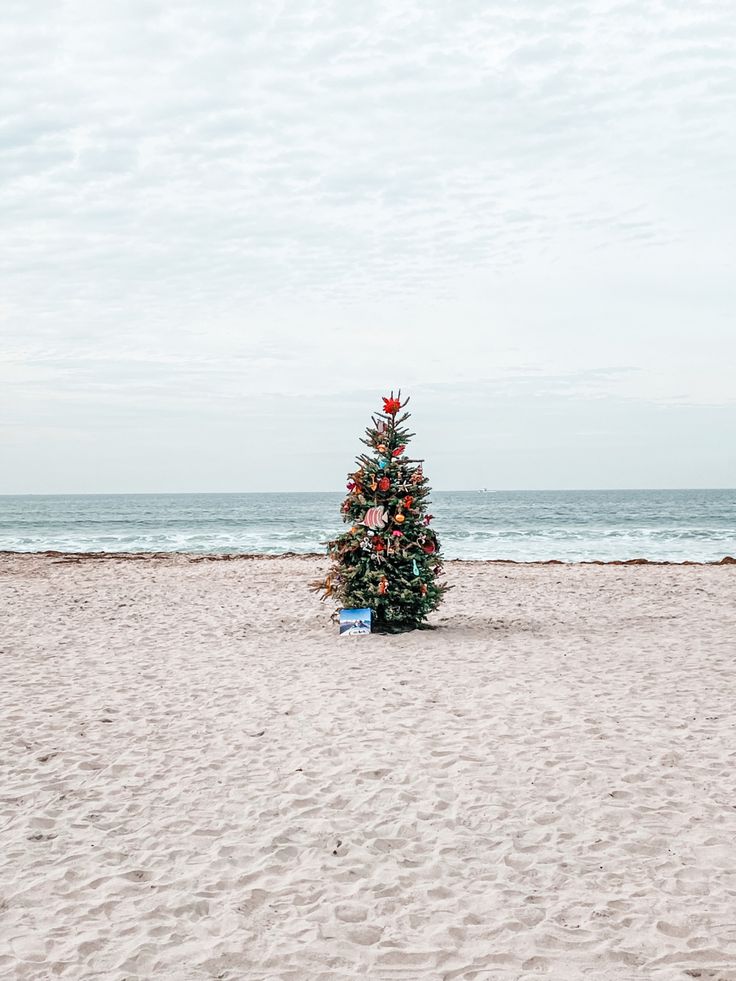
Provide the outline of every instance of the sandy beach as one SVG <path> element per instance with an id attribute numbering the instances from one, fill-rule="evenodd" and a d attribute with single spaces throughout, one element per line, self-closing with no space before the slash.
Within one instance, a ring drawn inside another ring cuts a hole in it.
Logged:
<path id="1" fill-rule="evenodd" d="M 437 629 L 403 635 L 338 638 L 327 607 L 305 588 L 325 566 L 314 558 L 211 560 L 189 556 L 80 558 L 5 554 L 0 566 L 0 976 L 38 981 L 50 979 L 484 979 L 736 979 L 736 566 L 513 565 L 464 562 L 446 566 L 453 589 L 433 622 Z"/>

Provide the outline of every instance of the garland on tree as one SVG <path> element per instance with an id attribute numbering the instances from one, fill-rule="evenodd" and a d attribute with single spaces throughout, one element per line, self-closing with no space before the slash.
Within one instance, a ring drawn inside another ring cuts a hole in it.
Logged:
<path id="1" fill-rule="evenodd" d="M 323 593 L 323 600 L 333 596 L 345 608 L 372 608 L 374 630 L 406 630 L 420 627 L 429 613 L 437 609 L 448 586 L 439 580 L 443 572 L 439 541 L 430 524 L 433 517 L 427 510 L 430 488 L 423 472 L 422 461 L 405 457 L 406 447 L 413 435 L 405 426 L 410 414 L 404 410 L 409 400 L 401 401 L 401 392 L 395 398 L 393 392 L 383 400 L 383 411 L 374 415 L 362 441 L 371 451 L 357 457 L 358 469 L 348 477 L 347 494 L 341 508 L 344 521 L 351 524 L 351 528 L 326 545 L 333 567 L 325 579 L 312 584 L 315 590 Z"/>

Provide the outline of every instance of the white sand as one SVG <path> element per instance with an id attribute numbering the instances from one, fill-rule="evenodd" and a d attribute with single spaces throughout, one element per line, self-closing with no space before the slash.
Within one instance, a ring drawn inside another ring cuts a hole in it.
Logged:
<path id="1" fill-rule="evenodd" d="M 23 979 L 520 979 L 736 979 L 736 567 L 516 566 L 450 563 L 451 591 L 434 632 L 338 639 L 323 606 L 304 586 L 319 570 L 315 559 L 192 561 L 187 558 L 63 561 L 49 557 L 4 557 L 0 566 L 0 976 Z"/>

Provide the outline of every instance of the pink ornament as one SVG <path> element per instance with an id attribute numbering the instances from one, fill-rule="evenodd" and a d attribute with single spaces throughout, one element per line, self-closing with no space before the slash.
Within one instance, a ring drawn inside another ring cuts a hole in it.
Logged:
<path id="1" fill-rule="evenodd" d="M 398 530 L 394 530 L 391 534 L 395 537 L 402 537 L 402 532 Z"/>
<path id="2" fill-rule="evenodd" d="M 367 510 L 362 523 L 368 528 L 376 530 L 381 530 L 388 522 L 388 514 L 385 508 L 380 506 L 376 507 L 372 507 Z"/>

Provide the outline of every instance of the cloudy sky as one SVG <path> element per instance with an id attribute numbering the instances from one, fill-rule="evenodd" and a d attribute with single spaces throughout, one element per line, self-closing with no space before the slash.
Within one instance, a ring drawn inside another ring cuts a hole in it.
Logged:
<path id="1" fill-rule="evenodd" d="M 732 0 L 523 0 L 216 2 L 3 0 L 0 54 L 0 493 L 53 492 L 340 489 L 368 415 L 392 384 L 412 393 L 419 451 L 436 488 L 736 486 L 736 6 Z"/>

